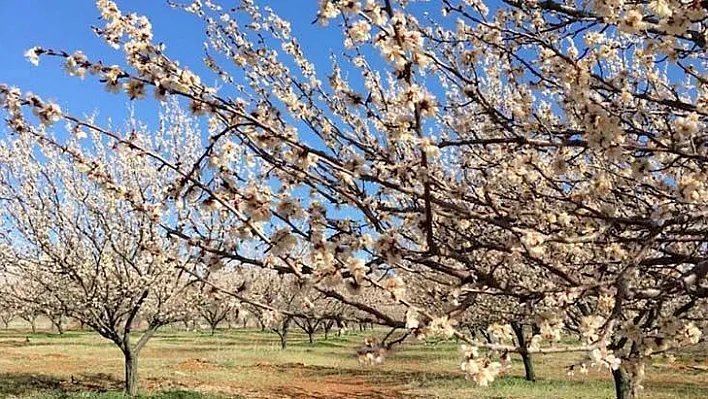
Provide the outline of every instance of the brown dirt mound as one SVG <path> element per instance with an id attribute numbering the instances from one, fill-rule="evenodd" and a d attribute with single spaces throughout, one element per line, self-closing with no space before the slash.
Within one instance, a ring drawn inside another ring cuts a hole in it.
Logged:
<path id="1" fill-rule="evenodd" d="M 209 361 L 201 359 L 192 359 L 179 363 L 177 366 L 178 369 L 184 371 L 210 370 L 215 369 L 219 367 L 216 363 Z"/>

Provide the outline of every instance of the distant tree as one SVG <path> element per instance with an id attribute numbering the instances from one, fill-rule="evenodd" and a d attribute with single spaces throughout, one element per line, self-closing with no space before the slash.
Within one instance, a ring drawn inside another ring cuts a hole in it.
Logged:
<path id="1" fill-rule="evenodd" d="M 197 304 L 199 316 L 207 322 L 210 328 L 212 336 L 217 331 L 218 325 L 231 319 L 236 320 L 240 313 L 241 305 L 239 301 L 228 295 L 213 287 L 205 287 L 200 290 L 200 296 Z M 234 286 L 238 280 L 234 278 L 237 274 L 230 271 L 218 271 L 210 276 L 210 281 L 223 286 Z"/>
<path id="2" fill-rule="evenodd" d="M 12 303 L 7 298 L 1 295 L 4 290 L 0 289 L 0 321 L 5 329 L 8 329 L 10 323 L 16 316 L 16 309 Z"/>

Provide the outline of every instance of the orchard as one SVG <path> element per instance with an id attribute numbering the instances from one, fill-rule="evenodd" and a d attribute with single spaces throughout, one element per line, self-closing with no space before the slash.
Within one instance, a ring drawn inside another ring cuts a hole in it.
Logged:
<path id="1" fill-rule="evenodd" d="M 330 39 L 329 59 L 309 56 L 318 38 L 299 39 L 293 22 L 278 16 L 276 1 L 165 1 L 159 12 L 188 15 L 204 34 L 181 40 L 203 44 L 202 52 L 182 61 L 172 54 L 182 43 L 164 41 L 148 15 L 132 13 L 128 1 L 96 0 L 96 25 L 85 30 L 98 36 L 123 62 L 111 64 L 79 48 L 52 48 L 50 42 L 26 49 L 25 57 L 40 79 L 45 68 L 62 68 L 68 79 L 84 79 L 95 91 L 115 94 L 133 110 L 122 121 L 103 117 L 75 112 L 60 92 L 34 93 L 10 84 L 0 84 L 0 104 L 6 128 L 0 146 L 0 319 L 44 317 L 77 320 L 117 346 L 125 357 L 124 393 L 138 394 L 138 356 L 164 325 L 205 319 L 213 335 L 220 323 L 253 322 L 276 335 L 285 351 L 290 330 L 299 329 L 313 342 L 313 335 L 376 326 L 357 353 L 365 367 L 375 368 L 405 351 L 409 342 L 452 341 L 460 347 L 457 369 L 473 385 L 491 388 L 514 367 L 523 367 L 526 380 L 537 380 L 532 361 L 546 355 L 567 354 L 569 374 L 600 371 L 613 383 L 616 399 L 644 397 L 643 382 L 654 360 L 705 347 L 708 314 L 708 3 L 695 0 L 357 0 L 321 0 L 314 15 L 298 15 Z M 510 361 L 520 354 L 523 366 Z"/>

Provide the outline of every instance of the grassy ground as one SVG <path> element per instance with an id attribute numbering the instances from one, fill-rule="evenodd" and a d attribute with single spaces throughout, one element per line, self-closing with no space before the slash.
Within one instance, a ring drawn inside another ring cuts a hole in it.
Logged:
<path id="1" fill-rule="evenodd" d="M 517 359 L 510 375 L 500 378 L 487 388 L 475 388 L 458 369 L 460 357 L 458 346 L 453 342 L 425 345 L 415 342 L 408 343 L 389 355 L 384 364 L 371 367 L 360 366 L 352 354 L 366 335 L 359 333 L 325 340 L 320 336 L 314 344 L 308 344 L 305 336 L 292 332 L 290 348 L 281 352 L 276 334 L 250 330 L 220 331 L 213 337 L 206 333 L 189 333 L 165 328 L 147 345 L 140 358 L 140 383 L 146 399 L 285 398 L 522 398 L 578 398 L 583 399 L 610 398 L 614 395 L 608 371 L 592 371 L 587 375 L 566 376 L 566 367 L 581 355 L 549 355 L 535 358 L 538 381 L 534 384 L 522 380 L 523 366 Z M 25 330 L 0 331 L 0 398 L 36 398 L 41 399 L 76 398 L 114 399 L 120 397 L 123 364 L 120 352 L 109 342 L 90 332 L 71 331 L 62 336 L 51 333 L 28 334 Z M 708 398 L 708 372 L 700 370 L 708 364 L 705 350 L 681 356 L 681 363 L 657 363 L 647 368 L 644 397 L 652 399 L 687 398 Z"/>

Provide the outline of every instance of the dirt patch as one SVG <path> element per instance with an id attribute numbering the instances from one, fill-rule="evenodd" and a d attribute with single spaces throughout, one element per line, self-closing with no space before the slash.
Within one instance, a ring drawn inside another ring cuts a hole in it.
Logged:
<path id="1" fill-rule="evenodd" d="M 42 356 L 42 357 L 52 359 L 67 359 L 71 357 L 65 354 L 55 353 L 50 353 Z"/>
<path id="2" fill-rule="evenodd" d="M 119 390 L 123 388 L 123 382 L 115 377 L 111 375 L 103 373 L 97 373 L 95 374 L 81 374 L 77 376 L 71 376 L 70 379 L 63 382 L 66 391 L 80 391 L 103 392 Z"/>
<path id="3" fill-rule="evenodd" d="M 288 363 L 282 364 L 260 363 L 250 366 L 240 367 L 245 372 L 256 372 L 260 377 L 253 380 L 239 380 L 203 381 L 196 376 L 190 375 L 189 371 L 214 369 L 220 366 L 210 362 L 197 359 L 181 363 L 177 366 L 179 383 L 170 379 L 148 379 L 144 385 L 147 390 L 157 390 L 171 388 L 179 388 L 232 397 L 241 396 L 248 399 L 373 399 L 409 398 L 411 397 L 402 393 L 403 387 L 390 384 L 373 384 L 365 374 L 357 374 L 337 373 L 335 369 L 321 366 L 309 366 L 303 363 Z M 238 369 L 234 369 L 234 373 L 239 374 Z"/>
<path id="4" fill-rule="evenodd" d="M 349 375 L 338 373 L 334 370 L 330 373 L 325 372 L 331 368 L 319 366 L 309 366 L 302 363 L 270 364 L 266 363 L 260 363 L 250 366 L 265 374 L 271 373 L 286 374 L 295 378 L 288 378 L 286 384 L 277 385 L 271 384 L 260 388 L 259 392 L 240 393 L 248 398 L 270 398 L 285 399 L 324 398 L 341 399 L 349 398 L 358 399 L 369 399 L 400 398 L 404 397 L 400 387 L 388 384 L 373 384 L 361 375 Z"/>
<path id="5" fill-rule="evenodd" d="M 217 364 L 207 360 L 199 359 L 192 359 L 179 363 L 176 368 L 182 371 L 204 371 L 213 370 L 219 367 Z"/>
<path id="6" fill-rule="evenodd" d="M 52 375 L 60 374 L 63 376 L 67 376 L 71 374 L 80 374 L 91 368 L 85 365 L 77 363 L 71 356 L 57 353 L 42 354 L 38 353 L 10 352 L 11 353 L 0 351 L 0 356 L 4 359 L 12 359 L 13 361 L 5 366 L 1 371 L 11 373 L 32 373 Z"/>
<path id="7" fill-rule="evenodd" d="M 190 388 L 189 384 L 187 384 L 182 381 L 177 381 L 173 379 L 167 378 L 157 378 L 151 377 L 141 380 L 140 383 L 141 387 L 147 391 L 152 392 L 166 390 L 170 390 L 181 389 L 186 390 Z"/>

